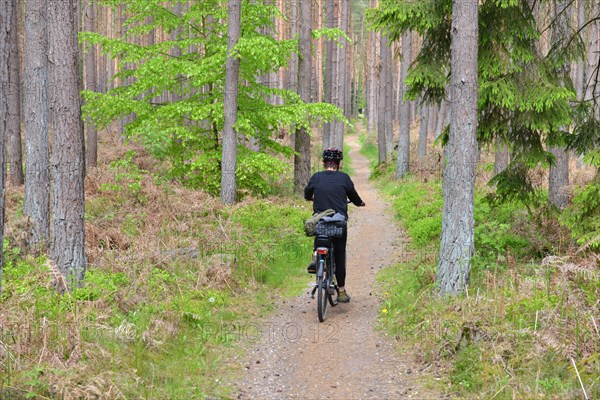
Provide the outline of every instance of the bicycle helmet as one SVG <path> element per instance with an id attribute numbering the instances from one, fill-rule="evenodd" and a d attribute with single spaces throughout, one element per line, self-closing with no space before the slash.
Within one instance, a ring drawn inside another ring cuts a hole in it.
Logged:
<path id="1" fill-rule="evenodd" d="M 336 148 L 329 148 L 325 150 L 324 149 L 322 157 L 324 162 L 328 162 L 339 163 L 343 158 L 343 152 Z"/>

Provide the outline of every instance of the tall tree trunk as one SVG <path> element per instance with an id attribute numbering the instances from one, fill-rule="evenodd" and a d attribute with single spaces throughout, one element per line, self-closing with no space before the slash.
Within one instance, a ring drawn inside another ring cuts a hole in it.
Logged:
<path id="1" fill-rule="evenodd" d="M 442 100 L 436 124 L 435 135 L 435 139 L 436 139 L 440 136 L 444 129 L 447 121 L 447 104 L 446 100 Z"/>
<path id="2" fill-rule="evenodd" d="M 5 196 L 5 182 L 6 176 L 5 147 L 7 131 L 8 115 L 8 100 L 10 88 L 9 65 L 11 57 L 11 30 L 16 30 L 16 19 L 12 14 L 16 15 L 15 2 L 11 1 L 0 1 L 0 295 L 2 292 L 2 282 L 3 260 L 2 256 L 4 232 Z"/>
<path id="3" fill-rule="evenodd" d="M 443 180 L 444 203 L 439 261 L 436 276 L 440 294 L 458 294 L 463 292 L 468 285 L 470 274 L 470 262 L 473 251 L 474 237 L 474 198 L 477 145 L 476 132 L 477 128 L 478 71 L 477 66 L 478 44 L 478 1 L 453 0 L 452 11 L 451 46 L 451 70 L 450 97 L 452 112 L 449 140 L 447 144 Z"/>
<path id="4" fill-rule="evenodd" d="M 411 32 L 407 31 L 402 34 L 402 58 L 400 71 L 399 100 L 400 98 L 399 109 L 399 136 L 397 164 L 395 178 L 402 178 L 409 171 L 410 153 L 410 126 L 411 122 L 410 113 L 410 102 L 405 100 L 404 98 L 408 88 L 405 82 L 412 56 Z"/>
<path id="5" fill-rule="evenodd" d="M 393 153 L 394 145 L 393 118 L 393 76 L 392 53 L 392 43 L 390 43 L 388 38 L 387 43 L 385 66 L 384 70 L 385 72 L 384 101 L 382 104 L 384 107 L 384 124 L 386 151 L 386 160 L 391 158 L 391 154 Z"/>
<path id="6" fill-rule="evenodd" d="M 387 160 L 386 129 L 385 109 L 386 83 L 386 63 L 388 59 L 387 54 L 389 47 L 387 44 L 388 40 L 386 35 L 381 34 L 380 43 L 380 53 L 378 81 L 378 95 L 377 102 L 378 106 L 377 113 L 377 127 L 378 149 L 378 160 L 379 164 L 386 162 Z"/>
<path id="7" fill-rule="evenodd" d="M 587 48 L 587 56 L 585 80 L 586 84 L 585 97 L 586 100 L 591 100 L 600 90 L 600 69 L 599 65 L 600 57 L 600 21 L 595 21 L 589 25 Z M 589 3 L 589 7 L 591 7 L 589 16 L 592 17 L 600 15 L 600 4 L 593 1 Z M 594 103 L 597 109 L 600 103 L 597 99 Z"/>
<path id="8" fill-rule="evenodd" d="M 87 142 L 86 151 L 86 162 L 88 167 L 96 167 L 97 163 L 97 131 L 94 123 L 88 118 L 85 124 Z M 95 46 L 89 49 L 85 57 L 85 89 L 91 91 L 96 91 L 96 71 Z M 93 31 L 95 17 L 94 12 L 94 5 L 92 0 L 86 0 L 86 3 L 84 19 L 84 29 L 87 31 Z"/>
<path id="9" fill-rule="evenodd" d="M 437 104 L 431 104 L 429 105 L 428 110 L 428 127 L 427 131 L 429 136 L 430 133 L 434 132 L 436 127 L 438 116 L 438 110 L 439 108 Z"/>
<path id="10" fill-rule="evenodd" d="M 21 134 L 21 96 L 20 83 L 21 79 L 20 62 L 18 47 L 18 33 L 17 2 L 15 2 L 9 11 L 12 13 L 6 17 L 10 19 L 10 27 L 8 40 L 9 46 L 8 75 L 7 110 L 6 131 L 5 141 L 9 144 L 10 181 L 13 186 L 19 186 L 24 183 L 23 168 Z"/>
<path id="11" fill-rule="evenodd" d="M 298 82 L 299 54 L 295 52 L 292 52 L 290 60 L 288 69 L 289 77 L 288 79 L 289 83 L 286 87 L 293 91 L 298 93 Z M 290 14 L 290 20 L 289 18 L 291 40 L 293 39 L 298 35 L 299 17 L 299 4 L 299 0 L 289 0 Z"/>
<path id="12" fill-rule="evenodd" d="M 429 111 L 429 107 L 421 98 L 420 109 L 419 135 L 418 151 L 417 155 L 419 159 L 423 159 L 426 155 L 427 139 L 428 135 Z"/>
<path id="13" fill-rule="evenodd" d="M 236 174 L 237 140 L 237 133 L 234 127 L 237 118 L 238 86 L 240 62 L 239 58 L 233 56 L 231 53 L 240 38 L 241 16 L 241 0 L 228 0 L 228 40 L 226 66 L 224 107 L 224 123 L 222 145 L 222 168 L 221 191 L 221 201 L 226 204 L 233 204 L 236 200 Z"/>
<path id="14" fill-rule="evenodd" d="M 333 104 L 333 92 L 335 84 L 334 81 L 335 77 L 336 63 L 334 62 L 336 58 L 335 45 L 333 40 L 326 40 L 326 56 L 325 81 L 324 102 Z M 326 0 L 326 27 L 331 28 L 335 27 L 336 20 L 335 15 L 335 0 Z M 323 150 L 330 147 L 332 133 L 332 123 L 327 122 L 323 124 L 322 141 Z"/>
<path id="15" fill-rule="evenodd" d="M 316 39 L 316 54 L 314 65 L 315 65 L 314 70 L 313 88 L 312 97 L 313 101 L 318 102 L 323 102 L 323 62 L 322 58 L 323 52 L 323 38 Z M 316 25 L 315 23 L 316 29 L 322 29 L 323 0 L 318 0 L 315 15 Z"/>
<path id="16" fill-rule="evenodd" d="M 549 202 L 560 209 L 565 208 L 568 204 L 569 166 L 569 154 L 565 147 L 554 147 L 549 150 L 555 156 L 555 162 L 550 167 L 548 192 L 549 190 Z M 558 43 L 561 39 L 565 40 L 570 33 L 568 28 L 570 16 L 567 8 L 571 0 L 560 0 L 555 5 L 555 27 L 553 33 L 553 42 Z M 570 65 L 566 61 L 558 72 L 563 79 L 569 76 Z"/>
<path id="17" fill-rule="evenodd" d="M 47 5 L 46 0 L 31 0 L 26 2 L 25 33 L 24 105 L 23 110 L 26 136 L 25 151 L 26 174 L 25 179 L 24 214 L 30 219 L 32 228 L 30 245 L 44 247 L 49 239 L 50 229 L 49 221 L 50 207 L 50 170 L 48 132 L 48 51 L 46 15 Z"/>
<path id="18" fill-rule="evenodd" d="M 494 167 L 494 175 L 497 175 L 502 172 L 507 168 L 509 161 L 510 155 L 508 146 L 504 143 L 499 140 L 496 144 L 495 158 Z"/>
<path id="19" fill-rule="evenodd" d="M 311 24 L 312 10 L 312 1 L 302 1 L 300 8 L 300 35 L 298 45 L 299 62 L 298 67 L 298 81 L 297 85 L 301 99 L 306 102 L 310 102 L 311 92 L 311 88 L 312 44 L 311 40 L 312 34 Z M 301 193 L 304 188 L 308 183 L 310 176 L 310 164 L 311 160 L 310 147 L 310 135 L 305 127 L 300 127 L 296 130 L 295 141 L 295 149 L 297 153 L 294 158 L 294 186 L 297 193 Z"/>
<path id="20" fill-rule="evenodd" d="M 52 240 L 51 255 L 60 271 L 73 283 L 81 283 L 85 276 L 86 266 L 84 216 L 84 184 L 85 156 L 79 93 L 79 68 L 75 0 L 48 0 L 48 41 L 50 121 L 53 135 L 52 158 Z"/>
<path id="21" fill-rule="evenodd" d="M 374 132 L 377 128 L 377 89 L 378 85 L 377 76 L 377 45 L 376 47 L 377 39 L 377 33 L 371 30 L 368 34 L 369 46 L 369 55 L 368 76 L 369 86 L 367 106 L 367 115 L 368 117 L 367 124 L 369 132 Z M 373 8 L 375 1 L 371 0 L 371 8 Z"/>
<path id="22" fill-rule="evenodd" d="M 337 53 L 337 64 L 334 70 L 335 76 L 334 80 L 335 86 L 332 96 L 335 105 L 341 110 L 343 114 L 346 114 L 345 106 L 346 102 L 346 82 L 348 73 L 347 66 L 347 41 L 344 37 L 340 37 L 341 48 L 336 46 L 335 52 Z M 343 140 L 345 124 L 341 121 L 335 120 L 332 125 L 333 127 L 331 146 L 339 149 L 343 149 Z M 342 1 L 336 2 L 336 15 L 338 19 L 339 28 L 347 34 L 347 24 L 348 1 Z"/>
<path id="23" fill-rule="evenodd" d="M 98 50 L 97 74 L 96 75 L 98 79 L 97 84 L 97 90 L 101 93 L 106 93 L 107 89 L 107 59 L 108 55 L 105 55 L 100 52 L 99 45 Z M 108 18 L 107 20 L 108 7 L 97 7 L 97 13 L 95 13 L 96 21 L 96 32 L 105 35 L 108 33 Z M 121 32 L 119 32 L 119 36 L 122 37 Z"/>
<path id="24" fill-rule="evenodd" d="M 576 65 L 576 71 L 575 75 L 574 84 L 578 100 L 583 100 L 584 94 L 585 66 L 585 60 L 579 60 Z M 585 17 L 585 0 L 577 0 L 577 20 L 578 30 L 580 30 L 580 34 L 582 42 L 586 44 L 586 30 L 581 30 L 586 22 Z"/>

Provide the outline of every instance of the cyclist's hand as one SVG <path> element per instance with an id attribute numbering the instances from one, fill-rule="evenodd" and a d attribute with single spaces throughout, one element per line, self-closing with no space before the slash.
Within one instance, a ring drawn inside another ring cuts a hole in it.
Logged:
<path id="1" fill-rule="evenodd" d="M 365 207 L 366 205 L 364 201 L 360 204 L 359 208 L 360 207 Z"/>

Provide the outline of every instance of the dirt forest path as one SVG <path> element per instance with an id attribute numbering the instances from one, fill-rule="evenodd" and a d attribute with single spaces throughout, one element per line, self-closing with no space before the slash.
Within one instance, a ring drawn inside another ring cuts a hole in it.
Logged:
<path id="1" fill-rule="evenodd" d="M 430 398 L 422 392 L 413 366 L 409 365 L 394 347 L 394 340 L 376 329 L 379 302 L 375 295 L 375 273 L 398 259 L 402 237 L 386 204 L 369 181 L 369 162 L 359 151 L 358 134 L 347 136 L 355 173 L 353 180 L 359 194 L 367 205 L 359 209 L 351 205 L 347 249 L 347 289 L 352 298 L 349 303 L 329 308 L 325 323 L 318 323 L 315 300 L 310 299 L 309 286 L 301 296 L 285 300 L 266 323 L 259 340 L 249 348 L 245 377 L 236 384 L 238 391 L 235 398 L 242 399 L 379 399 Z"/>

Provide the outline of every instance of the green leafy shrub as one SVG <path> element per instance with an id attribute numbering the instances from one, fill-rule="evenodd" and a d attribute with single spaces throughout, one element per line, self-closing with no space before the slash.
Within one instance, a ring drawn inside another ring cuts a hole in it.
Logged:
<path id="1" fill-rule="evenodd" d="M 596 173 L 595 177 L 591 182 L 580 188 L 575 189 L 572 203 L 563 213 L 561 217 L 562 223 L 570 230 L 572 235 L 577 241 L 581 245 L 591 241 L 590 246 L 595 249 L 600 249 L 600 215 L 600 173 Z M 600 168 L 600 150 L 586 156 L 587 161 L 596 168 Z"/>

